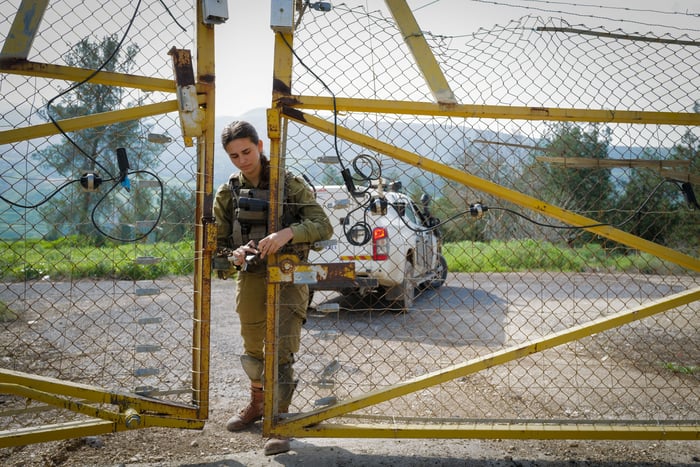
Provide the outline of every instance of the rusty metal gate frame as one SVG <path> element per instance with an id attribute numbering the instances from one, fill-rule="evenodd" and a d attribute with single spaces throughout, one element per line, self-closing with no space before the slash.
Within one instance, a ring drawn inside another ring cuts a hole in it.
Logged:
<path id="1" fill-rule="evenodd" d="M 284 128 L 289 120 L 358 145 L 510 202 L 535 212 L 581 228 L 638 250 L 646 252 L 696 272 L 700 271 L 700 260 L 571 212 L 481 178 L 434 161 L 303 112 L 304 109 L 337 112 L 383 113 L 470 118 L 652 124 L 700 125 L 700 114 L 685 113 L 494 106 L 457 104 L 446 80 L 405 0 L 385 0 L 398 27 L 437 103 L 394 101 L 292 95 L 293 31 L 277 31 L 275 35 L 274 83 L 272 106 L 268 111 L 268 131 L 271 142 L 271 166 L 284 167 Z M 696 420 L 660 425 L 638 422 L 612 423 L 608 421 L 573 423 L 538 421 L 481 421 L 444 424 L 395 424 L 389 425 L 333 423 L 328 420 L 357 410 L 499 365 L 700 300 L 700 288 L 695 288 L 584 324 L 433 372 L 384 388 L 344 400 L 330 406 L 283 418 L 277 416 L 274 391 L 266 391 L 263 434 L 305 437 L 408 438 L 505 438 L 544 439 L 655 439 L 700 440 L 700 426 Z M 269 284 L 265 374 L 265 387 L 274 387 L 276 361 L 277 284 Z M 270 187 L 277 186 L 278 174 L 272 171 Z M 282 201 L 273 192 L 271 207 Z M 271 212 L 271 220 L 277 215 Z"/>
<path id="2" fill-rule="evenodd" d="M 177 404 L 101 388 L 0 369 L 0 390 L 93 417 L 96 421 L 59 424 L 0 433 L 0 447 L 155 426 L 202 429 L 208 413 L 209 383 L 210 275 L 212 253 L 215 247 L 215 225 L 211 216 L 213 186 L 214 108 L 214 28 L 201 23 L 201 2 L 197 2 L 197 71 L 196 76 L 197 112 L 202 112 L 201 134 L 185 132 L 186 141 L 194 137 L 197 142 L 197 184 L 195 222 L 195 244 L 193 358 L 193 406 Z M 574 226 L 590 225 L 591 220 L 479 178 L 307 114 L 302 110 L 352 111 L 498 119 L 644 123 L 700 125 L 700 114 L 464 105 L 455 103 L 448 85 L 422 35 L 404 0 L 386 0 L 438 103 L 420 103 L 299 96 L 291 95 L 293 56 L 286 43 L 293 43 L 293 32 L 275 33 L 274 88 L 267 122 L 272 166 L 283 167 L 286 122 L 291 120 L 357 144 Z M 669 425 L 590 423 L 551 423 L 535 421 L 516 423 L 465 423 L 449 425 L 350 425 L 325 422 L 331 418 L 469 374 L 700 300 L 700 289 L 692 289 L 576 327 L 415 378 L 396 385 L 343 401 L 331 406 L 280 420 L 277 416 L 275 391 L 266 391 L 263 433 L 312 437 L 475 438 L 658 439 L 700 440 L 700 426 L 692 423 Z M 187 119 L 175 81 L 114 73 L 100 72 L 91 79 L 95 83 L 177 93 L 177 100 L 61 121 L 62 128 L 68 131 L 176 111 Z M 5 47 L 16 55 L 0 60 L 0 72 L 77 81 L 86 78 L 92 71 L 25 60 L 33 37 L 30 33 Z M 695 271 L 700 271 L 700 260 L 607 226 L 585 229 Z M 274 388 L 276 360 L 277 283 L 268 285 L 268 335 L 266 340 L 265 385 Z M 56 134 L 54 125 L 44 124 L 0 132 L 0 144 Z M 48 0 L 24 0 L 18 12 L 46 8 Z M 42 18 L 30 15 L 34 33 Z M 278 172 L 271 172 L 271 186 L 279 185 Z M 276 219 L 276 203 L 271 203 L 270 218 Z M 119 411 L 104 410 L 106 404 L 117 406 Z"/>
<path id="3" fill-rule="evenodd" d="M 193 79 L 192 62 L 189 51 L 172 49 L 169 54 L 173 56 L 175 80 L 91 70 L 29 61 L 27 58 L 49 0 L 23 0 L 17 11 L 14 23 L 0 55 L 0 72 L 5 73 L 78 82 L 92 75 L 91 83 L 176 94 L 177 98 L 159 103 L 61 120 L 61 128 L 67 132 L 179 111 L 185 145 L 192 146 L 195 138 L 197 146 L 197 164 L 194 253 L 194 300 L 192 342 L 192 404 L 188 405 L 67 381 L 8 370 L 0 368 L 0 391 L 91 417 L 92 420 L 61 423 L 0 432 L 0 448 L 4 447 L 158 426 L 162 427 L 202 429 L 208 416 L 209 402 L 209 352 L 211 277 L 211 257 L 216 245 L 215 225 L 211 214 L 213 186 L 214 136 L 214 26 L 202 22 L 202 3 L 195 0 L 197 15 L 196 27 L 197 69 Z M 58 134 L 58 128 L 51 123 L 0 131 L 0 145 Z M 103 408 L 116 405 L 117 410 Z"/>

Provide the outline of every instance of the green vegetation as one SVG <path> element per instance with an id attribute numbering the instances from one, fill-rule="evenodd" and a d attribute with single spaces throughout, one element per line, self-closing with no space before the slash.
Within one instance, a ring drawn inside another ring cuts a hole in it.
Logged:
<path id="1" fill-rule="evenodd" d="M 675 373 L 686 374 L 692 375 L 700 373 L 700 366 L 686 365 L 679 364 L 674 362 L 670 362 L 666 363 L 662 363 L 662 367 L 671 371 Z"/>
<path id="2" fill-rule="evenodd" d="M 99 246 L 90 245 L 76 236 L 71 236 L 52 241 L 38 240 L 17 241 L 0 244 L 0 265 L 2 265 L 2 281 L 18 281 L 38 279 L 48 275 L 52 280 L 61 280 L 87 278 L 108 278 L 132 280 L 151 279 L 169 275 L 185 275 L 193 272 L 193 245 L 191 241 L 182 241 L 177 243 L 133 244 L 107 244 Z M 158 263 L 145 265 L 135 264 L 136 257 L 156 257 L 161 259 Z"/>
<path id="3" fill-rule="evenodd" d="M 570 211 L 612 226 L 658 244 L 695 256 L 700 246 L 700 223 L 697 208 L 690 193 L 691 186 L 670 178 L 669 173 L 642 167 L 624 168 L 624 159 L 647 161 L 679 160 L 689 163 L 687 171 L 679 171 L 678 180 L 700 175 L 700 138 L 688 129 L 671 148 L 625 148 L 611 145 L 611 129 L 598 125 L 581 126 L 570 123 L 557 123 L 528 152 L 512 153 L 497 149 L 492 145 L 471 144 L 450 165 L 469 173 Z M 504 242 L 525 237 L 540 241 L 563 240 L 576 247 L 594 243 L 605 245 L 605 238 L 583 230 L 564 232 L 535 225 L 530 219 L 552 225 L 557 222 L 516 205 L 512 205 L 493 195 L 479 192 L 455 182 L 448 182 L 434 198 L 432 206 L 434 215 L 442 220 L 455 219 L 441 226 L 444 242 L 476 241 L 481 242 L 496 240 Z M 488 213 L 483 220 L 471 219 L 468 213 L 469 205 L 477 201 L 491 208 L 512 209 L 528 218 L 508 214 Z M 538 251 L 533 261 L 548 261 L 555 258 L 540 258 L 544 253 Z M 566 265 L 576 270 L 579 265 Z"/>
<path id="4" fill-rule="evenodd" d="M 193 245 L 191 240 L 176 243 L 162 242 L 151 244 L 109 244 L 99 246 L 89 245 L 75 236 L 52 241 L 31 240 L 0 243 L 0 264 L 2 268 L 2 280 L 7 281 L 33 280 L 48 276 L 53 280 L 62 280 L 86 278 L 109 278 L 127 280 L 153 279 L 170 275 L 180 276 L 193 273 Z M 631 253 L 627 250 L 608 251 L 598 244 L 590 244 L 574 248 L 542 241 L 526 240 L 448 243 L 444 245 L 443 252 L 451 272 L 493 272 L 526 271 L 599 272 L 669 273 L 669 265 L 653 256 L 645 253 Z M 157 264 L 142 265 L 135 262 L 136 257 L 157 257 L 162 259 Z"/>
<path id="5" fill-rule="evenodd" d="M 638 254 L 621 251 L 615 252 L 608 251 L 598 244 L 589 244 L 574 248 L 556 245 L 550 242 L 527 239 L 523 240 L 480 242 L 459 242 L 444 245 L 443 252 L 451 272 L 481 272 L 538 271 L 585 272 L 619 271 L 645 273 L 668 273 L 668 265 L 654 256 L 644 253 Z"/>
<path id="6" fill-rule="evenodd" d="M 107 245 L 110 240 L 135 240 L 147 234 L 150 240 L 178 242 L 192 235 L 195 194 L 191 170 L 186 168 L 191 161 L 188 156 L 182 164 L 183 173 L 175 173 L 174 154 L 157 138 L 152 141 L 148 135 L 155 131 L 164 131 L 155 119 L 140 118 L 80 129 L 40 144 L 35 151 L 26 152 L 11 148 L 3 154 L 1 165 L 10 175 L 0 179 L 0 190 L 7 201 L 0 204 L 0 235 L 3 240 L 30 239 L 59 240 L 67 236 L 79 236 L 92 245 Z M 126 87 L 86 82 L 72 87 L 50 99 L 38 114 L 47 121 L 57 121 L 131 108 L 144 104 L 147 97 Z M 72 45 L 64 56 L 67 66 L 89 70 L 101 68 L 106 72 L 130 74 L 134 71 L 141 48 L 136 44 L 121 44 L 116 34 L 97 39 L 92 35 Z M 30 277 L 52 274 L 56 268 L 38 264 L 27 268 L 23 276 Z M 94 174 L 103 180 L 94 190 L 85 190 L 79 181 L 85 174 Z M 122 147 L 127 155 L 128 168 L 119 165 L 117 154 Z M 123 175 L 129 175 L 129 185 L 121 186 Z M 156 221 L 159 227 L 150 230 Z"/>
<path id="7" fill-rule="evenodd" d="M 4 302 L 0 301 L 0 323 L 14 321 L 18 317 L 16 313 L 5 304 Z"/>

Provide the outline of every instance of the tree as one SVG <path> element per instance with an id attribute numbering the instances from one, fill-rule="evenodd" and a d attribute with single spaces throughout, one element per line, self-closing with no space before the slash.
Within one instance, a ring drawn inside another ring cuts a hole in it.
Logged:
<path id="1" fill-rule="evenodd" d="M 616 226 L 635 235 L 660 244 L 665 244 L 671 231 L 676 228 L 679 218 L 675 212 L 678 198 L 681 194 L 672 184 L 664 182 L 656 171 L 640 168 L 630 170 L 628 181 L 625 185 L 617 203 L 618 209 L 613 222 Z M 646 159 L 657 158 L 650 149 L 646 149 L 641 158 Z"/>
<path id="2" fill-rule="evenodd" d="M 534 191 L 534 196 L 556 206 L 593 218 L 600 222 L 606 222 L 606 214 L 614 199 L 614 185 L 611 179 L 610 169 L 568 167 L 560 164 L 546 163 L 535 160 L 536 156 L 571 158 L 608 159 L 609 136 L 611 132 L 607 129 L 600 130 L 596 124 L 586 131 L 570 123 L 560 123 L 555 126 L 553 132 L 542 144 L 543 150 L 534 152 L 532 161 L 525 171 L 522 183 Z M 577 242 L 588 241 L 592 236 L 584 231 L 574 231 L 578 236 Z"/>
<path id="3" fill-rule="evenodd" d="M 672 231 L 669 237 L 668 243 L 672 246 L 686 251 L 690 254 L 696 254 L 700 246 L 700 209 L 695 205 L 691 205 L 689 199 L 685 196 L 680 196 L 676 195 L 674 206 L 677 210 L 679 219 L 678 227 Z M 680 143 L 674 146 L 671 157 L 680 160 L 690 160 L 689 173 L 697 177 L 700 176 L 700 138 L 688 130 L 681 139 Z M 700 188 L 696 183 L 692 188 L 696 199 L 700 199 Z"/>
<path id="4" fill-rule="evenodd" d="M 643 238 L 657 243 L 686 251 L 691 254 L 696 251 L 700 243 L 700 211 L 688 203 L 681 186 L 682 182 L 665 179 L 657 171 L 640 168 L 630 171 L 629 178 L 618 201 L 621 212 L 616 215 L 615 224 L 621 224 L 621 228 Z M 668 153 L 668 158 L 676 160 L 685 160 L 690 162 L 689 173 L 697 176 L 700 172 L 700 140 L 689 130 Z M 660 150 L 646 149 L 643 155 L 645 159 L 658 159 Z"/>
<path id="5" fill-rule="evenodd" d="M 187 188 L 179 189 L 169 186 L 165 188 L 165 199 L 158 237 L 160 241 L 176 242 L 185 239 L 193 237 L 194 228 L 192 220 L 194 207 L 196 202 L 195 190 Z"/>
<path id="6" fill-rule="evenodd" d="M 563 208 L 574 211 L 590 213 L 599 211 L 608 207 L 612 198 L 613 188 L 609 169 L 591 168 L 568 168 L 564 165 L 558 164 L 536 163 L 535 171 L 539 176 L 539 183 L 544 198 L 551 203 Z M 544 146 L 543 155 L 551 157 L 601 159 L 608 159 L 609 134 L 608 130 L 600 131 L 598 127 L 594 126 L 588 131 L 583 131 L 580 127 L 565 123 L 557 126 L 553 134 Z"/>
<path id="7" fill-rule="evenodd" d="M 322 174 L 323 174 L 321 181 L 321 185 L 341 185 L 344 183 L 339 169 L 335 169 L 335 167 L 327 167 L 329 168 L 324 167 Z"/>
<path id="8" fill-rule="evenodd" d="M 150 128 L 139 119 L 126 122 L 84 129 L 65 135 L 60 143 L 55 143 L 42 150 L 35 156 L 43 166 L 73 180 L 86 173 L 97 173 L 106 181 L 98 192 L 84 192 L 78 184 L 71 184 L 42 208 L 41 213 L 50 227 L 48 237 L 55 237 L 73 233 L 88 237 L 98 242 L 104 240 L 91 221 L 93 211 L 99 201 L 99 209 L 95 211 L 95 219 L 101 230 L 114 232 L 116 237 L 122 237 L 115 225 L 130 223 L 143 216 L 154 217 L 150 212 L 154 209 L 152 194 L 144 192 L 140 197 L 137 189 L 130 194 L 119 188 L 112 191 L 104 200 L 100 201 L 111 186 L 118 181 L 119 168 L 117 164 L 116 149 L 120 147 L 126 148 L 131 169 L 147 167 L 153 163 L 162 149 L 159 145 L 148 142 L 143 136 Z M 59 122 L 63 119 L 94 114 L 140 104 L 141 99 L 126 103 L 127 96 L 124 88 L 87 82 L 63 93 L 56 102 L 48 105 L 44 116 Z M 135 65 L 135 58 L 140 48 L 133 44 L 121 49 L 115 35 L 109 35 L 96 43 L 84 38 L 65 57 L 67 65 L 87 69 L 98 69 L 101 65 L 105 71 L 129 73 Z"/>
<path id="9" fill-rule="evenodd" d="M 433 215 L 441 220 L 442 224 L 440 228 L 442 233 L 443 240 L 447 243 L 466 241 L 487 241 L 486 230 L 486 223 L 482 220 L 474 220 L 469 213 L 470 204 L 478 202 L 487 202 L 482 193 L 478 193 L 474 190 L 457 182 L 447 181 L 440 194 L 433 202 L 432 207 Z M 451 165 L 462 170 L 484 178 L 500 181 L 496 167 L 501 165 L 497 162 L 491 165 L 491 161 L 497 159 L 497 155 L 490 152 L 477 151 L 473 148 L 466 148 L 462 156 L 455 158 Z"/>
<path id="10" fill-rule="evenodd" d="M 470 218 L 470 214 L 468 214 L 469 206 L 472 202 L 476 201 L 475 198 L 469 198 L 471 191 L 460 184 L 453 182 L 448 182 L 443 190 L 442 196 L 434 200 L 431 207 L 433 215 L 441 220 L 442 224 L 440 228 L 444 242 L 448 243 L 464 241 L 485 241 L 485 223 L 482 221 L 476 221 Z"/>

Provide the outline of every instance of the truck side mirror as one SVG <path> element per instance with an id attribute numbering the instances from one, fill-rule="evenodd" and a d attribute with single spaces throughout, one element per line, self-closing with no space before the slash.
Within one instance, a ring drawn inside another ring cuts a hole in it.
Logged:
<path id="1" fill-rule="evenodd" d="M 420 198 L 420 201 L 424 209 L 428 209 L 427 208 L 431 200 L 431 198 L 427 193 L 423 193 Z"/>
<path id="2" fill-rule="evenodd" d="M 431 198 L 427 193 L 423 193 L 420 198 L 420 200 L 423 210 L 424 215 L 428 217 L 430 216 L 429 211 L 429 206 L 431 199 Z"/>

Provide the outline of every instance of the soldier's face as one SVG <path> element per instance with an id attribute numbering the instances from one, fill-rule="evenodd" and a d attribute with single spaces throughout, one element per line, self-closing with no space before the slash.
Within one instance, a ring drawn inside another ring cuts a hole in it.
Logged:
<path id="1" fill-rule="evenodd" d="M 256 144 L 252 142 L 249 138 L 239 138 L 233 140 L 226 144 L 225 149 L 232 163 L 249 179 L 257 178 L 261 169 L 260 155 L 263 149 L 263 141 L 261 140 Z"/>

